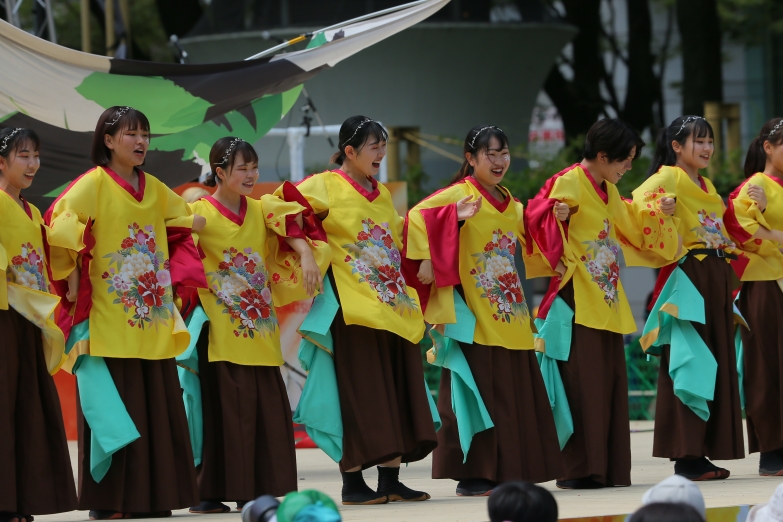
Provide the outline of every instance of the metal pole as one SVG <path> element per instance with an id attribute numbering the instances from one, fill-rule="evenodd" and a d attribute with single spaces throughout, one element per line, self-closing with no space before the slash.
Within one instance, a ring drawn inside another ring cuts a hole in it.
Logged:
<path id="1" fill-rule="evenodd" d="M 115 44 L 115 28 L 114 23 L 115 19 L 114 10 L 114 0 L 105 0 L 104 16 L 106 43 L 106 56 L 114 56 L 115 51 L 113 48 Z"/>
<path id="2" fill-rule="evenodd" d="M 81 43 L 82 51 L 86 53 L 91 53 L 91 42 L 90 19 L 89 0 L 81 0 L 80 14 L 81 24 Z"/>
<path id="3" fill-rule="evenodd" d="M 125 31 L 126 58 L 132 58 L 131 31 L 131 23 L 129 3 L 128 0 L 119 0 L 120 11 Z"/>
<path id="4" fill-rule="evenodd" d="M 49 34 L 49 38 L 51 42 L 56 44 L 57 40 L 54 21 L 53 17 L 52 6 L 51 0 L 45 0 L 46 15 Z"/>

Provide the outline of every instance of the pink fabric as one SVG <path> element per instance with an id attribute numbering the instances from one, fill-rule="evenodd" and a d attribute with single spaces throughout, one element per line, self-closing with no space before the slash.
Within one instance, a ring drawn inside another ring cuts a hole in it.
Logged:
<path id="1" fill-rule="evenodd" d="M 380 192 L 378 189 L 378 182 L 375 178 L 369 177 L 368 178 L 371 182 L 373 189 L 372 191 L 368 191 L 361 186 L 357 183 L 349 176 L 343 171 L 339 169 L 332 171 L 339 174 L 347 181 L 363 196 L 370 202 L 374 201 L 380 194 Z"/>
<path id="2" fill-rule="evenodd" d="M 247 212 L 247 201 L 245 196 L 240 196 L 240 207 L 238 215 L 226 207 L 212 196 L 204 196 L 202 199 L 206 200 L 216 208 L 220 213 L 222 215 L 239 226 L 242 226 Z"/>
<path id="3" fill-rule="evenodd" d="M 139 190 L 137 191 L 123 178 L 107 166 L 103 166 L 104 171 L 118 184 L 130 194 L 139 202 L 143 201 L 146 183 L 145 173 L 139 169 L 135 169 L 137 173 L 139 182 Z"/>

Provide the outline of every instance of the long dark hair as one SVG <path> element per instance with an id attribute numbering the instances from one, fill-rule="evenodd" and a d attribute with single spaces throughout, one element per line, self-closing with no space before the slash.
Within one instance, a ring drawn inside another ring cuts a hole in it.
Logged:
<path id="1" fill-rule="evenodd" d="M 217 140 L 211 149 L 209 157 L 211 171 L 203 183 L 206 186 L 213 187 L 221 181 L 216 172 L 218 167 L 223 168 L 227 175 L 235 163 L 237 156 L 240 152 L 245 162 L 258 162 L 258 156 L 253 146 L 249 143 L 237 137 L 225 137 Z"/>
<path id="2" fill-rule="evenodd" d="M 622 120 L 615 118 L 603 118 L 592 125 L 586 136 L 583 155 L 584 159 L 593 160 L 602 152 L 606 154 L 609 162 L 624 161 L 630 156 L 631 151 L 635 149 L 633 161 L 640 156 L 645 143 L 634 129 Z"/>
<path id="3" fill-rule="evenodd" d="M 457 182 L 473 174 L 473 168 L 465 157 L 469 153 L 475 158 L 480 152 L 488 150 L 492 138 L 496 138 L 501 145 L 501 148 L 508 148 L 509 142 L 505 133 L 499 127 L 488 125 L 480 125 L 471 129 L 466 136 L 463 146 L 463 156 L 465 159 L 460 169 L 451 181 L 452 184 Z"/>
<path id="4" fill-rule="evenodd" d="M 341 166 L 346 158 L 345 149 L 348 146 L 352 146 L 359 153 L 370 138 L 375 138 L 379 141 L 388 141 L 388 134 L 381 124 L 371 119 L 361 115 L 350 117 L 344 121 L 340 129 L 339 136 L 338 150 L 332 157 L 330 162 Z"/>
<path id="5" fill-rule="evenodd" d="M 770 142 L 774 147 L 783 144 L 783 118 L 771 118 L 761 129 L 759 135 L 750 143 L 744 165 L 744 173 L 746 178 L 749 178 L 758 172 L 762 172 L 766 166 L 767 156 L 763 147 L 765 142 Z"/>
<path id="6" fill-rule="evenodd" d="M 139 129 L 150 132 L 150 123 L 146 116 L 141 112 L 131 107 L 123 106 L 113 106 L 104 111 L 97 122 L 93 138 L 91 153 L 91 159 L 96 166 L 106 166 L 111 160 L 111 151 L 105 144 L 104 135 L 116 136 L 119 133 L 131 129 Z"/>
<path id="7" fill-rule="evenodd" d="M 40 140 L 36 133 L 32 129 L 22 128 L 5 128 L 0 131 L 0 157 L 8 159 L 13 151 L 14 154 L 27 144 L 32 144 L 35 151 L 40 150 Z"/>
<path id="8" fill-rule="evenodd" d="M 667 127 L 660 130 L 657 136 L 656 143 L 656 149 L 647 174 L 649 176 L 655 173 L 663 166 L 672 166 L 676 165 L 677 158 L 672 146 L 672 141 L 677 141 L 680 145 L 684 145 L 688 137 L 701 138 L 705 137 L 714 138 L 713 130 L 709 122 L 701 116 L 682 116 L 677 118 Z"/>

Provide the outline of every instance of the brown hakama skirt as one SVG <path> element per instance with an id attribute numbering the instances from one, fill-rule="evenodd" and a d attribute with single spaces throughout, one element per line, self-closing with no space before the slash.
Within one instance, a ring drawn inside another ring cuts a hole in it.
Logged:
<path id="1" fill-rule="evenodd" d="M 565 470 L 562 480 L 589 478 L 607 486 L 627 486 L 631 484 L 631 461 L 627 373 L 623 338 L 621 334 L 608 331 L 595 329 L 573 323 L 572 338 L 569 361 L 558 361 L 558 365 L 573 419 L 574 431 L 562 452 Z M 558 294 L 571 308 L 575 308 L 573 284 L 569 282 Z"/>
<path id="2" fill-rule="evenodd" d="M 105 357 L 105 361 L 120 396 L 141 437 L 112 455 L 111 467 L 100 483 L 96 483 L 90 473 L 90 450 L 91 430 L 82 413 L 81 404 L 77 400 L 77 422 L 79 438 L 78 468 L 79 472 L 79 509 L 104 510 L 126 513 L 157 513 L 197 505 L 199 500 L 194 463 L 181 389 L 174 359 L 154 360 L 114 358 Z"/>
<path id="3" fill-rule="evenodd" d="M 690 255 L 680 266 L 704 298 L 706 324 L 691 323 L 716 359 L 718 368 L 713 402 L 708 402 L 710 416 L 707 422 L 703 421 L 674 395 L 673 382 L 669 374 L 669 346 L 664 346 L 661 354 L 657 393 L 653 456 L 673 459 L 707 457 L 712 460 L 727 460 L 744 458 L 744 446 L 734 339 L 734 326 L 732 296 L 732 269 L 725 259 L 708 255 L 702 262 Z"/>
<path id="4" fill-rule="evenodd" d="M 297 490 L 297 475 L 292 416 L 289 400 L 279 367 L 273 366 L 246 366 L 224 361 L 208 362 L 208 323 L 205 323 L 197 344 L 202 401 L 203 427 L 203 453 L 198 478 L 199 493 L 202 501 L 247 501 L 268 494 L 278 497 Z"/>
<path id="5" fill-rule="evenodd" d="M 740 328 L 744 347 L 744 383 L 749 453 L 760 452 L 765 453 L 783 449 L 783 387 L 780 380 L 783 375 L 783 357 L 780 353 L 783 349 L 783 294 L 776 281 L 756 281 L 744 283 L 740 294 L 739 307 L 751 330 Z"/>
<path id="6" fill-rule="evenodd" d="M 334 360 L 343 425 L 343 456 L 339 467 L 343 471 L 359 466 L 364 469 L 401 457 L 403 463 L 417 461 L 426 457 L 438 445 L 424 381 L 422 358 L 420 347 L 388 331 L 356 325 L 346 325 L 341 309 L 333 321 L 331 332 L 335 349 Z"/>
<path id="7" fill-rule="evenodd" d="M 495 427 L 478 433 L 473 437 L 467 459 L 464 464 L 455 415 L 451 403 L 451 373 L 447 368 L 442 370 L 438 403 L 442 426 L 438 433 L 438 445 L 433 454 L 433 479 L 485 479 L 499 483 L 511 481 L 546 482 L 562 475 L 563 468 L 555 422 L 534 350 L 510 350 L 502 347 L 459 343 Z"/>
<path id="8" fill-rule="evenodd" d="M 0 511 L 30 515 L 41 515 L 71 511 L 77 508 L 76 493 L 60 403 L 55 384 L 48 371 L 44 355 L 41 331 L 13 309 L 0 311 Z"/>

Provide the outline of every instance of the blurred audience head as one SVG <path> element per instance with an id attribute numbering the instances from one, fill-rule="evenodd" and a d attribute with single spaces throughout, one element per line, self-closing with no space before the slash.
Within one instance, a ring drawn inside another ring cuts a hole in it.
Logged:
<path id="1" fill-rule="evenodd" d="M 751 510 L 749 514 L 746 522 L 783 522 L 783 482 L 777 486 L 768 503 L 754 506 Z"/>
<path id="2" fill-rule="evenodd" d="M 629 518 L 629 522 L 704 522 L 704 518 L 690 505 L 682 503 L 659 502 L 649 504 L 644 506 L 637 511 Z"/>
<path id="3" fill-rule="evenodd" d="M 656 503 L 679 503 L 686 504 L 694 508 L 699 514 L 704 521 L 706 518 L 706 510 L 703 496 L 697 485 L 693 482 L 679 475 L 672 475 L 646 491 L 641 501 L 645 505 Z"/>
<path id="4" fill-rule="evenodd" d="M 558 507 L 553 495 L 545 489 L 536 485 L 524 482 L 508 482 L 500 485 L 493 489 L 488 501 L 488 511 L 491 522 L 556 522 L 558 517 Z"/>

